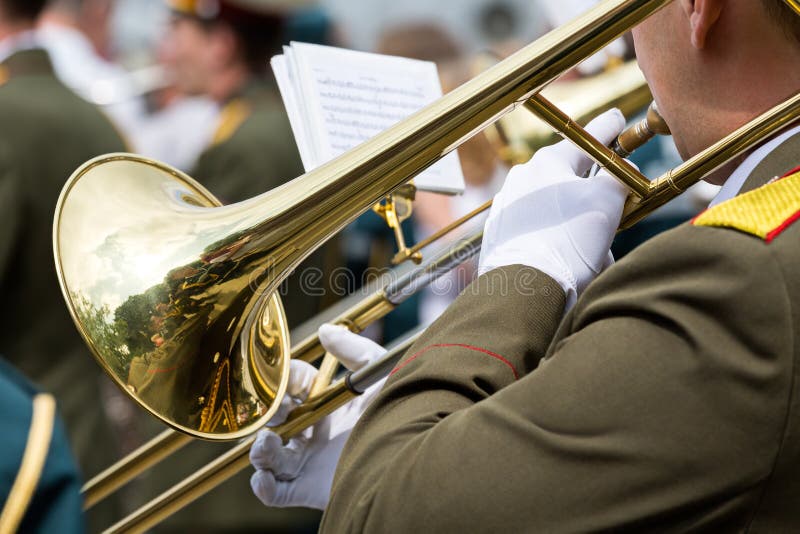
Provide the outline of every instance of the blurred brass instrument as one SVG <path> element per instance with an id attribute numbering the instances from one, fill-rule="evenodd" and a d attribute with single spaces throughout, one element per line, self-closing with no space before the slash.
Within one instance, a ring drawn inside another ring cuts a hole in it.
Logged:
<path id="1" fill-rule="evenodd" d="M 288 329 L 276 288 L 307 255 L 360 214 L 481 129 L 522 105 L 579 147 L 631 189 L 621 227 L 628 227 L 720 166 L 796 121 L 800 107 L 800 94 L 792 97 L 652 182 L 539 94 L 544 86 L 660 8 L 671 0 L 608 0 L 569 24 L 558 28 L 401 123 L 329 163 L 259 197 L 225 207 L 193 179 L 165 165 L 133 155 L 113 154 L 89 161 L 73 174 L 58 201 L 54 230 L 54 248 L 59 279 L 72 316 L 97 360 L 128 395 L 169 426 L 190 436 L 213 440 L 245 439 L 217 460 L 110 528 L 112 532 L 143 531 L 177 511 L 248 465 L 247 453 L 255 437 L 251 435 L 273 416 L 286 389 L 290 356 L 304 353 L 309 360 L 321 353 L 316 340 L 290 348 Z M 308 400 L 274 430 L 286 439 L 318 421 L 386 375 L 403 352 L 399 349 L 359 372 L 349 373 Z M 184 444 L 190 438 L 167 431 L 130 465 L 140 466 Z M 392 308 L 378 295 L 353 313 L 366 321 Z"/>

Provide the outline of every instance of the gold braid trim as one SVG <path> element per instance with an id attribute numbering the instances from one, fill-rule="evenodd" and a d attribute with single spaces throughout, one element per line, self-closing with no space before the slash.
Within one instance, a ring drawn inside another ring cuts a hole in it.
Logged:
<path id="1" fill-rule="evenodd" d="M 26 446 L 18 473 L 2 511 L 0 515 L 0 534 L 13 534 L 18 528 L 33 497 L 36 488 L 38 484 L 47 458 L 51 440 L 55 417 L 55 399 L 49 394 L 39 394 L 34 397 L 32 418 Z"/>
<path id="2" fill-rule="evenodd" d="M 793 174 L 751 191 L 737 196 L 727 201 L 710 208 L 699 215 L 692 221 L 695 226 L 729 227 L 756 236 L 770 242 L 791 224 L 800 218 L 800 172 Z"/>

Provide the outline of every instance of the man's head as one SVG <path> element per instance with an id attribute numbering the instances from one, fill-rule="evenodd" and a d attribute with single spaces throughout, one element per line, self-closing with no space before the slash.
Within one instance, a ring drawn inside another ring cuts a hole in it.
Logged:
<path id="1" fill-rule="evenodd" d="M 43 10 L 47 0 L 0 0 L 0 18 L 4 24 L 10 25 L 31 26 Z"/>
<path id="2" fill-rule="evenodd" d="M 115 0 L 49 0 L 38 22 L 43 26 L 53 25 L 72 28 L 81 32 L 92 44 L 98 53 L 105 56 L 112 56 L 112 40 L 111 21 Z"/>
<path id="3" fill-rule="evenodd" d="M 284 18 L 288 12 L 287 2 L 230 0 L 169 0 L 173 12 L 172 26 L 164 46 L 164 61 L 172 69 L 179 88 L 190 94 L 208 94 L 215 98 L 226 98 L 225 94 L 218 94 L 214 86 L 234 71 L 240 74 L 236 77 L 260 76 L 267 71 L 270 56 L 279 51 L 283 36 Z"/>
<path id="4" fill-rule="evenodd" d="M 633 30 L 638 59 L 663 114 L 669 124 L 680 152 L 685 158 L 695 154 L 761 113 L 800 91 L 800 71 L 796 68 L 800 61 L 800 15 L 796 15 L 783 0 L 676 0 Z"/>

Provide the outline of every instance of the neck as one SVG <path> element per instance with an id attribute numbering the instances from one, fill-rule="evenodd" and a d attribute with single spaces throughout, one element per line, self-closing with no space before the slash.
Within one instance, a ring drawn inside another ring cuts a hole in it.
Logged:
<path id="1" fill-rule="evenodd" d="M 80 28 L 74 16 L 68 13 L 55 9 L 47 9 L 39 18 L 37 24 L 40 27 L 49 25 L 76 29 Z"/>
<path id="2" fill-rule="evenodd" d="M 218 103 L 224 103 L 243 88 L 252 76 L 252 74 L 243 63 L 237 62 L 226 67 L 220 72 L 213 76 L 207 91 L 208 96 Z"/>
<path id="3" fill-rule="evenodd" d="M 680 135 L 684 142 L 683 151 L 688 155 L 695 154 L 766 111 L 800 91 L 800 72 L 797 68 L 800 57 L 800 46 L 790 38 L 767 16 L 758 2 L 730 2 L 714 30 L 708 37 L 704 49 L 692 51 L 686 65 L 689 79 L 682 80 L 681 108 L 683 130 Z"/>

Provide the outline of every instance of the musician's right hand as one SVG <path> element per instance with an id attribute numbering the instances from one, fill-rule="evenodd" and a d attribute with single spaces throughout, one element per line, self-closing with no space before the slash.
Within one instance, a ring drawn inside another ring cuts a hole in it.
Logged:
<path id="1" fill-rule="evenodd" d="M 496 195 L 485 225 L 479 268 L 481 274 L 497 268 L 517 264 L 529 266 L 548 275 L 561 285 L 567 297 L 567 307 L 572 305 L 582 291 L 613 259 L 610 255 L 610 246 L 620 221 L 627 192 L 626 188 L 604 170 L 589 178 L 582 178 L 593 164 L 589 157 L 567 140 L 539 150 L 530 161 L 511 170 L 500 192 Z M 612 142 L 625 126 L 625 120 L 620 111 L 615 109 L 602 114 L 587 125 L 586 130 L 606 145 Z"/>

